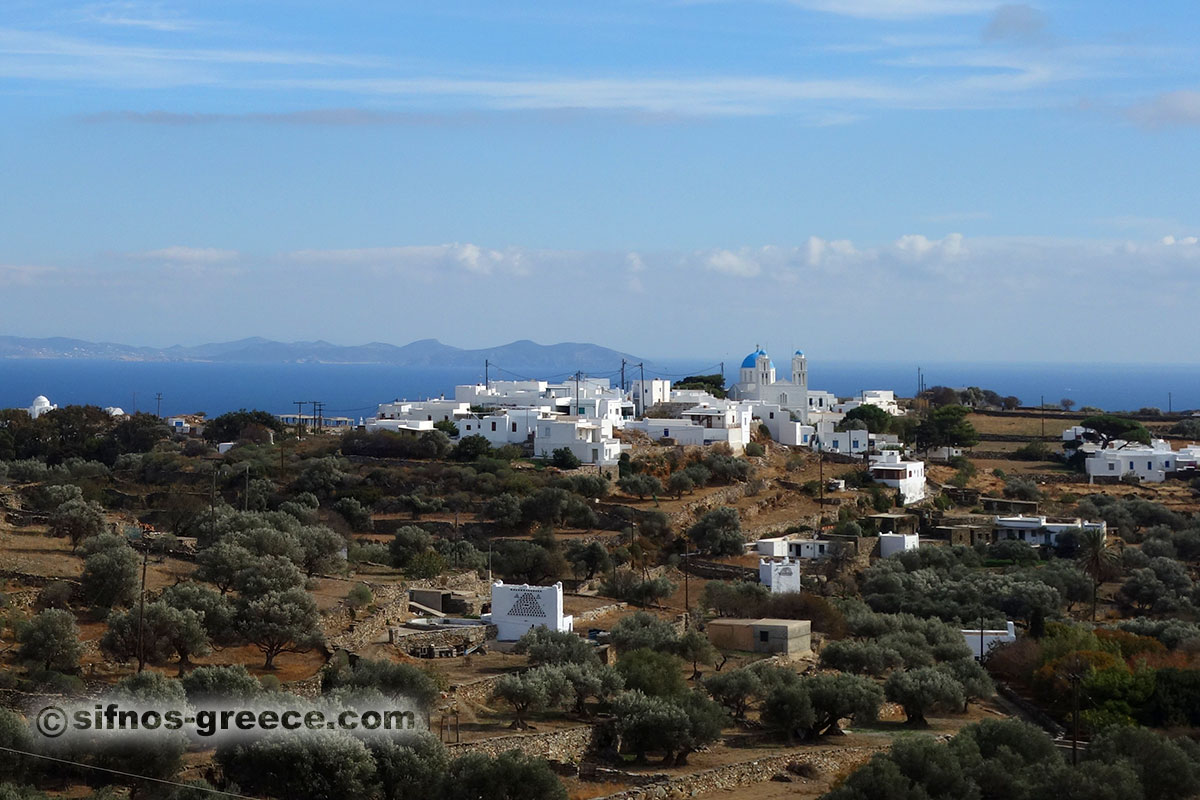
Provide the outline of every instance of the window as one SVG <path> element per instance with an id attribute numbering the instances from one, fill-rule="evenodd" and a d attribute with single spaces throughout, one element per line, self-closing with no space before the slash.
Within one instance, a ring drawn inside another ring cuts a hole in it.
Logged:
<path id="1" fill-rule="evenodd" d="M 514 421 L 511 425 L 511 429 L 514 434 L 517 430 L 517 425 Z"/>
<path id="2" fill-rule="evenodd" d="M 1109 462 L 1108 465 L 1109 471 L 1115 471 L 1116 466 L 1114 462 Z"/>
<path id="3" fill-rule="evenodd" d="M 497 430 L 497 424 L 494 420 L 491 423 L 491 431 L 494 432 Z"/>
<path id="4" fill-rule="evenodd" d="M 1147 464 L 1147 468 L 1148 470 L 1153 469 L 1153 462 L 1148 460 Z"/>
<path id="5" fill-rule="evenodd" d="M 762 643 L 769 643 L 769 631 L 763 630 L 759 632 L 759 641 Z"/>
<path id="6" fill-rule="evenodd" d="M 769 419 L 774 419 L 774 412 L 769 412 Z"/>

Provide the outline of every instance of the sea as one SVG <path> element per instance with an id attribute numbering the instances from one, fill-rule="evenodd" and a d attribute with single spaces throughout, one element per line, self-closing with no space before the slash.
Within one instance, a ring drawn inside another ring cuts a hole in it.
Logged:
<path id="1" fill-rule="evenodd" d="M 483 369 L 437 369 L 379 365 L 302 363 L 264 364 L 187 362 L 146 362 L 64 359 L 11 359 L 0 361 L 0 408 L 28 407 L 35 396 L 44 395 L 55 405 L 88 404 L 169 415 L 202 412 L 210 416 L 243 408 L 283 413 L 296 410 L 295 401 L 324 402 L 324 416 L 366 417 L 382 402 L 453 396 L 454 385 L 484 381 Z M 867 389 L 892 389 L 900 396 L 911 396 L 916 392 L 919 367 L 926 386 L 977 387 L 1019 397 L 1026 406 L 1072 399 L 1077 407 L 1092 406 L 1114 411 L 1153 407 L 1175 411 L 1200 409 L 1200 365 L 995 363 L 942 362 L 902 364 L 894 362 L 809 363 L 809 386 L 846 397 Z M 663 361 L 645 377 L 678 377 L 719 371 L 699 361 Z M 736 381 L 736 370 L 729 370 L 726 378 Z M 617 370 L 603 374 L 617 380 Z"/>

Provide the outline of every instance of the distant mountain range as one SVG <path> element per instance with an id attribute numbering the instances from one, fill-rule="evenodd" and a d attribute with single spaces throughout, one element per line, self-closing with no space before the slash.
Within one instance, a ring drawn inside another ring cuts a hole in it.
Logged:
<path id="1" fill-rule="evenodd" d="M 41 339 L 0 336 L 0 359 L 90 359 L 132 361 L 168 361 L 179 362 L 377 364 L 424 368 L 460 368 L 481 367 L 486 359 L 505 368 L 557 372 L 573 370 L 610 371 L 620 365 L 621 359 L 637 363 L 639 358 L 597 345 L 584 343 L 564 343 L 542 345 L 526 339 L 496 347 L 472 350 L 446 345 L 434 339 L 423 339 L 401 346 L 377 342 L 352 346 L 339 346 L 321 340 L 309 342 L 279 342 L 257 337 L 222 343 L 212 343 L 189 347 L 177 345 L 165 348 L 140 347 L 104 342 L 99 343 L 59 337 Z"/>

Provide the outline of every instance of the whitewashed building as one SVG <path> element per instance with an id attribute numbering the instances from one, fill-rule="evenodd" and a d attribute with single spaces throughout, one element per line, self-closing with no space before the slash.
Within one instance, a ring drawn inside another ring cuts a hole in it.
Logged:
<path id="1" fill-rule="evenodd" d="M 971 650 L 974 658 L 979 661 L 984 657 L 994 648 L 1000 645 L 1016 641 L 1015 627 L 1013 621 L 1007 621 L 1005 629 L 1000 630 L 996 629 L 962 629 L 961 632 L 967 645 Z"/>
<path id="2" fill-rule="evenodd" d="M 40 395 L 35 397 L 31 405 L 27 410 L 31 419 L 36 419 L 43 414 L 49 411 L 56 410 L 58 406 L 50 403 L 47 397 Z"/>
<path id="3" fill-rule="evenodd" d="M 1191 447 L 1178 451 L 1173 450 L 1169 442 L 1155 438 L 1149 446 L 1137 444 L 1115 443 L 1106 448 L 1096 450 L 1083 462 L 1089 478 L 1101 477 L 1120 478 L 1131 473 L 1144 482 L 1163 482 L 1169 473 L 1197 469 L 1199 448 Z"/>
<path id="4" fill-rule="evenodd" d="M 556 632 L 571 632 L 573 628 L 573 617 L 564 614 L 563 589 L 561 582 L 551 586 L 509 585 L 497 580 L 491 588 L 491 613 L 483 619 L 496 626 L 498 641 L 515 641 L 531 629 L 537 627 L 545 627 Z"/>
<path id="5" fill-rule="evenodd" d="M 534 427 L 534 454 L 543 458 L 550 458 L 555 450 L 565 448 L 570 450 L 582 463 L 600 466 L 611 466 L 618 462 L 621 452 L 629 447 L 613 437 L 613 426 L 610 420 L 596 420 L 571 417 L 558 419 L 539 419 Z"/>
<path id="6" fill-rule="evenodd" d="M 920 461 L 911 461 L 903 459 L 899 451 L 888 450 L 872 457 L 869 469 L 872 479 L 876 482 L 897 489 L 901 494 L 905 505 L 918 502 L 926 498 L 925 464 Z"/>
<path id="7" fill-rule="evenodd" d="M 787 555 L 797 560 L 801 558 L 811 560 L 821 559 L 830 556 L 839 545 L 835 542 L 823 540 L 809 539 L 794 539 L 787 542 Z"/>
<path id="8" fill-rule="evenodd" d="M 409 420 L 372 418 L 364 421 L 363 427 L 369 432 L 380 431 L 389 431 L 414 436 L 418 436 L 423 433 L 434 430 L 434 423 L 427 420 Z"/>
<path id="9" fill-rule="evenodd" d="M 797 592 L 801 591 L 801 578 L 802 570 L 799 560 L 786 558 L 781 559 L 769 558 L 761 558 L 759 564 L 759 579 L 762 584 L 770 588 L 772 593 Z"/>
<path id="10" fill-rule="evenodd" d="M 879 533 L 880 557 L 887 557 L 919 548 L 919 536 L 915 534 L 889 533 Z"/>
<path id="11" fill-rule="evenodd" d="M 672 402 L 672 389 L 670 380 L 659 378 L 632 381 L 630 392 L 630 397 L 636 405 L 636 413 L 640 415 L 653 406 L 660 403 Z"/>
<path id="12" fill-rule="evenodd" d="M 421 421 L 437 422 L 446 421 L 455 422 L 459 419 L 471 415 L 470 404 L 456 400 L 433 399 L 421 401 L 398 401 L 380 404 L 377 411 L 377 418 L 382 420 Z"/>
<path id="13" fill-rule="evenodd" d="M 993 541 L 1016 540 L 1032 545 L 1057 546 L 1060 534 L 1069 531 L 1099 530 L 1106 535 L 1107 527 L 1104 521 L 1093 522 L 1077 518 L 1024 515 L 996 516 L 993 522 Z"/>
<path id="14" fill-rule="evenodd" d="M 703 446 L 706 442 L 706 429 L 693 421 L 680 419 L 660 418 L 662 419 L 644 419 L 627 421 L 624 426 L 624 430 L 635 430 L 644 432 L 651 440 L 658 441 L 665 439 L 669 439 L 679 445 L 688 446 Z"/>
<path id="15" fill-rule="evenodd" d="M 494 447 L 510 444 L 522 444 L 530 439 L 539 420 L 552 418 L 545 409 L 535 408 L 513 408 L 502 410 L 492 414 L 464 418 L 457 423 L 460 437 L 481 435 Z"/>
<path id="16" fill-rule="evenodd" d="M 791 363 L 791 380 L 785 381 L 777 379 L 775 367 L 769 355 L 760 347 L 743 359 L 739 373 L 739 380 L 731 389 L 730 396 L 737 399 L 778 404 L 785 408 L 803 413 L 809 408 L 807 381 L 807 361 L 802 351 L 797 350 L 793 355 Z"/>

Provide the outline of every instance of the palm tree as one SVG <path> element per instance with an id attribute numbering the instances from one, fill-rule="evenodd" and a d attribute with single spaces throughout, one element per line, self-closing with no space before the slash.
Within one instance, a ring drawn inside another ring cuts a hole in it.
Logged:
<path id="1" fill-rule="evenodd" d="M 1098 588 L 1105 578 L 1111 575 L 1116 569 L 1120 556 L 1118 548 L 1107 541 L 1106 532 L 1099 528 L 1088 528 L 1081 532 L 1078 541 L 1078 552 L 1077 559 L 1083 571 L 1091 578 L 1093 585 L 1092 612 L 1091 619 L 1095 622 Z"/>

